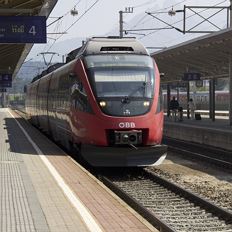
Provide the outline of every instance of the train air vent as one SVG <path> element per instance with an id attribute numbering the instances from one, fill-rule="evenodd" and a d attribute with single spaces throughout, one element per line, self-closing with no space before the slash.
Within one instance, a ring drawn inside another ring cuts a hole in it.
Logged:
<path id="1" fill-rule="evenodd" d="M 101 47 L 100 51 L 120 51 L 118 52 L 123 51 L 134 51 L 132 47 Z"/>

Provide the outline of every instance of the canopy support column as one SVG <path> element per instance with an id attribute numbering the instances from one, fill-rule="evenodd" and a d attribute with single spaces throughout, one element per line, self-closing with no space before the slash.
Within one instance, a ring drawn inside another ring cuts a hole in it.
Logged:
<path id="1" fill-rule="evenodd" d="M 229 57 L 229 125 L 232 126 L 232 54 L 230 54 Z"/>
<path id="2" fill-rule="evenodd" d="M 167 115 L 169 118 L 170 114 L 170 86 L 171 85 L 167 84 Z"/>
<path id="3" fill-rule="evenodd" d="M 188 80 L 187 85 L 187 117 L 189 120 L 190 116 L 190 112 L 188 104 L 190 99 L 190 83 Z"/>
<path id="4" fill-rule="evenodd" d="M 210 106 L 210 119 L 211 117 L 212 121 L 215 121 L 215 80 L 214 78 L 210 80 L 210 91 L 209 95 L 210 101 L 209 100 Z"/>

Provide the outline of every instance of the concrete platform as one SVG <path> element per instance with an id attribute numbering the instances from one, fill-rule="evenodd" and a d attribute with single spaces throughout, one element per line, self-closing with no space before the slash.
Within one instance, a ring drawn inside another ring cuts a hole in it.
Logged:
<path id="1" fill-rule="evenodd" d="M 202 118 L 202 120 L 194 120 L 188 119 L 184 117 L 183 121 L 178 121 L 174 122 L 170 117 L 165 116 L 164 129 L 164 135 L 169 137 L 178 139 L 186 141 L 189 141 L 211 146 L 228 150 L 232 150 L 232 128 L 229 124 L 229 120 L 223 119 L 217 119 L 213 122 L 210 118 Z"/>
<path id="2" fill-rule="evenodd" d="M 157 230 L 127 205 L 123 202 L 101 183 L 43 135 L 36 129 L 12 111 L 8 109 L 0 109 L 0 201 L 0 231 L 5 232 L 60 232 L 79 231 L 83 232 L 90 231 L 96 232 L 107 231 L 148 232 Z"/>

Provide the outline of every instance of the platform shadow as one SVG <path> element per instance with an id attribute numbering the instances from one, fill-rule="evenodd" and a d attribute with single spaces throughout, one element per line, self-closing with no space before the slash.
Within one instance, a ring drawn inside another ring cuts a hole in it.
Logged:
<path id="1" fill-rule="evenodd" d="M 58 147 L 54 145 L 55 146 L 54 148 L 49 150 L 49 147 L 52 147 L 53 143 L 53 142 L 48 139 L 45 134 L 44 134 L 36 128 L 29 123 L 29 122 L 22 118 L 17 118 L 17 123 L 14 118 L 5 118 L 4 128 L 7 132 L 8 138 L 5 142 L 5 143 L 9 143 L 9 151 L 15 153 L 27 154 L 34 155 L 38 155 L 37 151 L 35 149 L 22 130 L 19 126 L 18 123 L 22 126 L 25 131 L 27 132 L 31 139 L 35 144 L 39 143 L 43 145 L 43 147 L 39 146 L 43 153 L 43 154 L 48 155 L 65 156 L 66 154 Z M 46 147 L 47 148 L 48 146 L 48 149 L 42 149 Z"/>

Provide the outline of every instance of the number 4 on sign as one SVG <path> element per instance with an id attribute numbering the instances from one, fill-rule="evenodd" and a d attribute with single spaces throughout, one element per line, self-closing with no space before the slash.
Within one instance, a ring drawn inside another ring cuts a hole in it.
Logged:
<path id="1" fill-rule="evenodd" d="M 32 35 L 35 36 L 36 32 L 35 26 L 32 26 L 29 31 L 30 34 L 34 34 Z"/>

